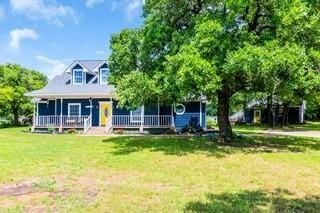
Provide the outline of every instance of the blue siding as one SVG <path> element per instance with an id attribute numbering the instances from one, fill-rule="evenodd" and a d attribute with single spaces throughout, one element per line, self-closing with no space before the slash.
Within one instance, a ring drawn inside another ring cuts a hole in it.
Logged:
<path id="1" fill-rule="evenodd" d="M 90 108 L 86 107 L 91 105 L 90 104 L 89 99 L 63 99 L 62 112 L 63 115 L 68 115 L 68 104 L 71 103 L 80 103 L 81 105 L 81 114 L 84 115 L 90 115 Z M 38 111 L 40 116 L 49 115 L 55 115 L 55 101 L 53 100 L 48 102 L 50 103 L 48 104 L 43 103 L 39 104 L 39 106 Z M 93 117 L 92 121 L 92 125 L 94 126 L 98 126 L 99 124 L 99 102 L 102 101 L 108 101 L 111 99 L 92 99 L 92 106 L 93 104 L 92 113 L 92 117 Z M 60 99 L 57 99 L 57 104 L 56 115 L 60 115 L 61 103 Z"/>
<path id="2" fill-rule="evenodd" d="M 182 128 L 186 127 L 187 125 L 191 125 L 191 124 L 200 126 L 200 116 L 202 117 L 202 120 L 201 125 L 204 129 L 206 123 L 205 119 L 206 115 L 206 106 L 203 102 L 201 106 L 202 108 L 201 112 L 202 111 L 201 116 L 200 114 L 200 102 L 187 102 L 189 103 L 184 103 L 186 109 L 184 114 L 183 115 L 179 115 L 175 114 L 175 125 L 178 132 L 182 130 Z"/>
<path id="3" fill-rule="evenodd" d="M 39 115 L 44 115 L 42 116 L 49 115 L 55 115 L 55 102 L 54 100 L 50 100 L 48 103 L 50 104 L 43 103 L 39 103 L 38 106 L 38 111 Z"/>
<path id="4" fill-rule="evenodd" d="M 200 119 L 200 102 L 189 102 L 184 104 L 186 108 L 186 112 L 182 115 L 178 115 L 174 114 L 175 120 L 175 124 L 177 131 L 181 131 L 182 128 L 188 125 L 193 122 L 199 125 Z M 48 104 L 44 103 L 40 103 L 38 109 L 39 115 L 60 115 L 60 108 L 61 104 L 60 99 L 57 99 L 56 110 L 55 107 L 55 100 L 49 100 Z M 90 115 L 90 108 L 85 107 L 90 105 L 89 99 L 63 99 L 63 115 L 68 115 L 68 103 L 81 103 L 81 115 Z M 92 106 L 93 104 L 92 113 L 92 122 L 93 126 L 99 126 L 99 102 L 104 101 L 110 101 L 110 99 L 92 99 Z M 130 115 L 130 110 L 122 108 L 116 106 L 116 101 L 113 102 L 113 115 Z M 158 108 L 157 104 L 152 104 L 145 107 L 145 115 L 158 115 Z M 160 115 L 171 115 L 171 106 L 160 106 Z M 206 107 L 205 103 L 202 103 L 202 127 L 205 127 L 206 121 Z"/>

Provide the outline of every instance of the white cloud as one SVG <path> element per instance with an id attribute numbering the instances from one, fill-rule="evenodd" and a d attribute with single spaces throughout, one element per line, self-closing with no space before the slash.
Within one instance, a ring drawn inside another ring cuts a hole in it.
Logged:
<path id="1" fill-rule="evenodd" d="M 22 40 L 26 39 L 37 40 L 39 37 L 36 31 L 35 31 L 31 29 L 26 28 L 22 29 L 15 29 L 11 31 L 10 32 L 10 39 L 11 37 L 10 43 L 10 47 L 15 48 L 13 49 L 18 49 L 20 48 L 20 44 Z"/>
<path id="2" fill-rule="evenodd" d="M 95 54 L 100 55 L 105 55 L 105 51 L 103 50 L 99 50 L 95 52 L 97 53 Z"/>
<path id="3" fill-rule="evenodd" d="M 123 12 L 125 16 L 128 21 L 132 21 L 135 18 L 140 15 L 141 11 L 142 8 L 145 3 L 145 0 L 109 0 L 109 4 L 108 2 L 111 11 L 116 11 L 116 10 L 120 11 L 124 11 Z"/>
<path id="4" fill-rule="evenodd" d="M 141 8 L 144 4 L 144 0 L 129 0 L 128 2 L 127 0 L 127 5 L 125 9 L 125 14 L 128 20 L 133 20 L 135 16 L 139 15 L 136 13 L 139 13 Z"/>
<path id="5" fill-rule="evenodd" d="M 103 3 L 105 1 L 103 0 L 86 0 L 85 4 L 86 4 L 87 7 L 91 8 L 95 6 L 97 4 Z"/>
<path id="6" fill-rule="evenodd" d="M 54 0 L 10 0 L 10 4 L 12 8 L 12 10 L 18 14 L 23 15 L 30 19 L 36 20 L 39 19 L 43 19 L 49 21 L 54 21 L 59 19 L 57 18 L 70 17 L 73 19 L 75 23 L 78 23 L 78 17 L 76 13 L 71 7 L 58 3 Z"/>
<path id="7" fill-rule="evenodd" d="M 51 80 L 54 76 L 62 74 L 63 72 L 67 67 L 67 65 L 63 63 L 63 62 L 59 60 L 51 59 L 41 55 L 37 55 L 36 57 L 35 55 L 36 60 L 40 63 L 40 69 L 43 73 L 44 72 Z"/>
<path id="8" fill-rule="evenodd" d="M 3 6 L 0 6 L 0 20 L 4 19 L 5 17 L 5 11 Z"/>

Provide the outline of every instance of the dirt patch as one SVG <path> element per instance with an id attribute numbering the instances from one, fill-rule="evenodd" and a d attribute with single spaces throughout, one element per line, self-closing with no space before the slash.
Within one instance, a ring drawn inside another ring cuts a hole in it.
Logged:
<path id="1" fill-rule="evenodd" d="M 33 184 L 36 182 L 21 182 L 23 183 L 19 183 L 11 185 L 5 185 L 1 187 L 0 188 L 0 196 L 19 196 L 31 193 L 35 191 L 34 187 L 33 189 Z"/>
<path id="2" fill-rule="evenodd" d="M 28 212 L 45 212 L 46 210 L 43 206 L 41 207 L 38 205 L 36 203 L 43 198 L 50 196 L 50 192 L 40 190 L 34 187 L 34 185 L 38 182 L 34 181 L 24 181 L 26 182 L 16 183 L 17 184 L 4 185 L 0 187 L 0 206 L 3 208 L 9 208 L 14 207 L 18 204 L 24 204 L 28 206 L 27 209 L 32 209 L 32 211 L 25 211 Z"/>

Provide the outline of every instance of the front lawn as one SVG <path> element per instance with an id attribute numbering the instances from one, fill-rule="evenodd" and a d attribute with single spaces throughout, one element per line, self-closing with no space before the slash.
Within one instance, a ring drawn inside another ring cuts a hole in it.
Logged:
<path id="1" fill-rule="evenodd" d="M 89 137 L 73 135 L 48 135 L 30 134 L 24 128 L 0 129 L 0 211 L 17 212 L 27 211 L 34 212 L 159 212 L 320 212 L 320 139 L 266 136 L 247 136 L 243 140 L 228 146 L 212 144 L 209 139 L 194 137 L 164 137 L 160 136 L 130 137 Z"/>

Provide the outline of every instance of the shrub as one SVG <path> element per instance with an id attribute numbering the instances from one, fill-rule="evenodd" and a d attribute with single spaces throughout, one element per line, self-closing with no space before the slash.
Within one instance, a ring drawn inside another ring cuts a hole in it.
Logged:
<path id="1" fill-rule="evenodd" d="M 6 128 L 12 126 L 11 121 L 7 119 L 1 118 L 0 119 L 0 128 Z"/>
<path id="2" fill-rule="evenodd" d="M 67 132 L 69 134 L 73 134 L 77 133 L 77 130 L 75 129 L 68 129 Z"/>
<path id="3" fill-rule="evenodd" d="M 48 128 L 48 132 L 51 134 L 54 134 L 55 132 L 55 128 Z"/>
<path id="4" fill-rule="evenodd" d="M 165 134 L 170 135 L 176 134 L 175 133 L 175 132 L 174 128 L 169 128 L 171 129 L 167 129 L 165 132 Z"/>
<path id="5" fill-rule="evenodd" d="M 215 119 L 212 117 L 207 117 L 207 122 L 206 120 L 207 128 L 210 129 L 217 127 L 217 123 L 216 119 Z"/>
<path id="6" fill-rule="evenodd" d="M 124 132 L 124 130 L 123 129 L 118 129 L 113 132 L 116 134 L 120 134 L 121 136 Z"/>

